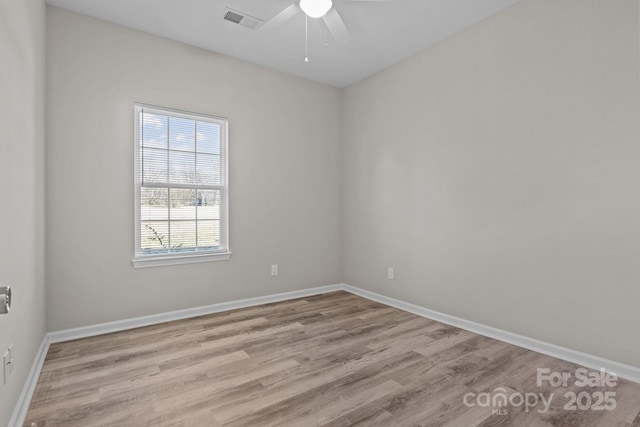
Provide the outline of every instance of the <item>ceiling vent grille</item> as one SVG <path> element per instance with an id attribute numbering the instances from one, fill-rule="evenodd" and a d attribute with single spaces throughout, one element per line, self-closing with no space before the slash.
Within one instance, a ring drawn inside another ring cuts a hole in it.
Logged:
<path id="1" fill-rule="evenodd" d="M 254 30 L 258 28 L 264 24 L 264 21 L 241 12 L 240 12 L 227 8 L 225 10 L 224 19 L 247 28 Z"/>

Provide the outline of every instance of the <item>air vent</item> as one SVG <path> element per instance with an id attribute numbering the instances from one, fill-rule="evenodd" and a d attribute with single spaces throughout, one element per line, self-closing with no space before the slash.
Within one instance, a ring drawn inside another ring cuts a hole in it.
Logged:
<path id="1" fill-rule="evenodd" d="M 265 23 L 264 21 L 241 12 L 240 12 L 227 8 L 225 10 L 224 19 L 247 28 L 254 30 L 258 28 Z"/>

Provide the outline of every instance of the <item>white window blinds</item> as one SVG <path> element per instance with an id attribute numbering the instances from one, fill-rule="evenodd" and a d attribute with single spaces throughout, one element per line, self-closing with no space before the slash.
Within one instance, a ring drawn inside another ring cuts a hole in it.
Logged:
<path id="1" fill-rule="evenodd" d="M 169 258 L 175 260 L 219 254 L 228 254 L 227 157 L 227 119 L 136 104 L 135 109 L 136 133 L 136 227 L 136 260 Z M 201 257 L 198 261 L 209 260 Z"/>

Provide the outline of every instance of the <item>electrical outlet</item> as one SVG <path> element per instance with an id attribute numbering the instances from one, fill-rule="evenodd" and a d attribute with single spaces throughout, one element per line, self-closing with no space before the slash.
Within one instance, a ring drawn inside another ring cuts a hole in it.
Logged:
<path id="1" fill-rule="evenodd" d="M 389 280 L 393 280 L 394 278 L 394 268 L 392 267 L 388 267 L 388 278 Z"/>
<path id="2" fill-rule="evenodd" d="M 278 276 L 278 266 L 277 264 L 273 264 L 272 266 L 271 264 L 271 276 Z"/>

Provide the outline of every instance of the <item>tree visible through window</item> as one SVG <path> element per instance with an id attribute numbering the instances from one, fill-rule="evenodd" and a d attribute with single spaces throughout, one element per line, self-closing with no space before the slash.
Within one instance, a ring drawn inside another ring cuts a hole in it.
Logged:
<path id="1" fill-rule="evenodd" d="M 136 198 L 136 259 L 149 258 L 167 258 L 170 254 L 172 259 L 197 255 L 228 254 L 226 157 L 227 120 L 220 118 L 136 104 L 136 175 L 137 179 Z"/>

